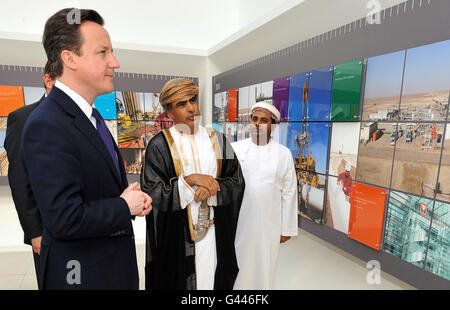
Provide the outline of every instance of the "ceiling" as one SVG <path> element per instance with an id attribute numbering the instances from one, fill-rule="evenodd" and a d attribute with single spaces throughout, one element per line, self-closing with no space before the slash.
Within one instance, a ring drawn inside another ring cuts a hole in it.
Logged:
<path id="1" fill-rule="evenodd" d="M 213 53 L 301 3 L 306 0 L 163 0 L 129 0 L 125 1 L 121 0 L 45 0 L 41 1 L 29 0 L 2 0 L 2 9 L 0 13 L 0 39 L 32 41 L 41 41 L 43 29 L 46 19 L 58 10 L 65 7 L 72 7 L 91 8 L 97 10 L 105 20 L 105 27 L 108 31 L 115 48 L 192 55 L 207 56 Z"/>

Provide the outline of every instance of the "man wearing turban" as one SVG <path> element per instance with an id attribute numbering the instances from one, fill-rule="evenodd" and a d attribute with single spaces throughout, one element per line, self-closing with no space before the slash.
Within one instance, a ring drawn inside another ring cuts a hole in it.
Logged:
<path id="1" fill-rule="evenodd" d="M 153 211 L 146 218 L 147 225 L 146 238 L 146 289 L 232 289 L 238 272 L 234 243 L 237 221 L 245 185 L 239 163 L 229 142 L 220 134 L 199 125 L 198 87 L 191 80 L 178 78 L 167 82 L 160 94 L 160 103 L 173 121 L 175 125 L 169 129 L 164 129 L 152 138 L 147 146 L 141 180 L 141 189 L 152 196 Z"/>
<path id="2" fill-rule="evenodd" d="M 246 184 L 243 200 L 238 222 L 235 243 L 239 272 L 233 289 L 260 290 L 273 289 L 279 249 L 279 245 L 298 233 L 298 222 L 297 209 L 298 201 L 297 182 L 293 159 L 289 149 L 275 141 L 272 137 L 272 133 L 279 123 L 280 113 L 272 104 L 265 102 L 258 102 L 251 108 L 250 138 L 236 142 L 232 144 L 241 165 Z"/>

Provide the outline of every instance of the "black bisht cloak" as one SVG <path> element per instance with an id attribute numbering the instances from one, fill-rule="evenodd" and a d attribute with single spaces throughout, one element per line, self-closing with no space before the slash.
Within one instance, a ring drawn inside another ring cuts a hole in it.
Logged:
<path id="1" fill-rule="evenodd" d="M 192 228 L 192 222 L 188 212 L 189 208 L 181 209 L 179 201 L 178 186 L 178 175 L 182 173 L 182 165 L 171 135 L 169 130 L 162 130 L 150 140 L 146 150 L 141 176 L 141 189 L 151 197 L 153 209 L 146 217 L 146 246 L 145 289 L 170 289 L 189 290 L 196 289 L 195 256 L 195 246 Z M 234 244 L 238 218 L 244 191 L 245 184 L 239 162 L 230 144 L 223 135 L 212 130 L 208 132 L 216 154 L 218 169 L 218 175 L 217 179 L 221 190 L 217 194 L 217 205 L 214 209 L 216 243 L 217 255 L 217 265 L 215 274 L 214 289 L 232 289 L 239 269 L 237 263 Z"/>

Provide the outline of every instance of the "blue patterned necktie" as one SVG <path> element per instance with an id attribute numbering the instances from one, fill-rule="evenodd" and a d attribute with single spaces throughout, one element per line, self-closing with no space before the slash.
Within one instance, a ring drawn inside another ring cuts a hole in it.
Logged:
<path id="1" fill-rule="evenodd" d="M 97 130 L 101 137 L 114 163 L 117 170 L 118 175 L 120 178 L 120 171 L 117 157 L 113 142 L 113 140 L 104 120 L 100 114 L 97 109 L 93 108 L 92 112 L 92 116 L 96 119 L 96 122 Z"/>

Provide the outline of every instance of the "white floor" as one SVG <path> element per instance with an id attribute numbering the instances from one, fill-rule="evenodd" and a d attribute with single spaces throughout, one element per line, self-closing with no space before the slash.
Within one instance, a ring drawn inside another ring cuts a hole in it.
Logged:
<path id="1" fill-rule="evenodd" d="M 281 245 L 277 276 L 276 289 L 285 290 L 300 290 L 307 289 L 320 290 L 324 289 L 337 290 L 347 289 L 364 290 L 407 290 L 415 288 L 381 271 L 381 284 L 371 284 L 367 283 L 367 275 L 369 271 L 366 267 L 366 263 L 303 230 L 299 230 L 299 236 Z M 0 290 L 37 290 L 31 247 L 22 244 L 23 235 L 12 200 L 8 186 L 0 186 Z M 144 289 L 144 259 L 145 255 L 144 242 L 145 223 L 144 219 L 138 219 L 134 224 L 136 237 L 138 264 L 140 276 L 140 289 Z"/>

